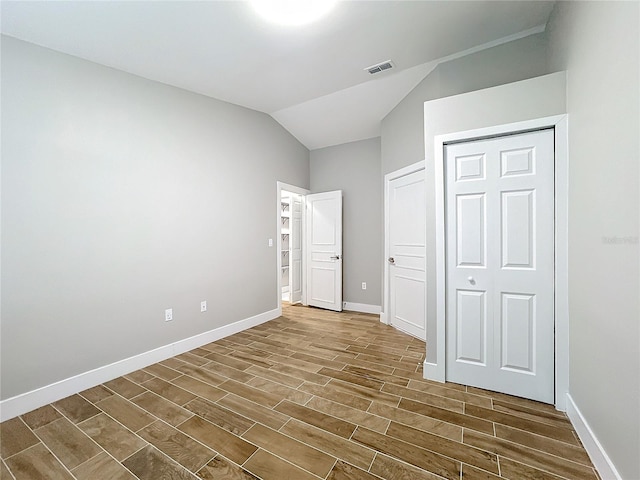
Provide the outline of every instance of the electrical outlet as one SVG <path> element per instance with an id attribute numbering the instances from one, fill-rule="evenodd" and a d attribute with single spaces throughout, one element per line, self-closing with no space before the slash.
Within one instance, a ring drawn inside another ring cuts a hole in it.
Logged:
<path id="1" fill-rule="evenodd" d="M 201 310 L 199 311 L 203 312 L 206 312 L 207 310 L 207 301 L 202 301 L 200 305 Z"/>
<path id="2" fill-rule="evenodd" d="M 362 290 L 366 290 L 367 289 L 367 285 L 366 282 L 362 282 Z"/>
<path id="3" fill-rule="evenodd" d="M 172 308 L 165 310 L 165 321 L 172 321 L 173 319 L 173 315 Z"/>
<path id="4" fill-rule="evenodd" d="M 269 247 L 273 247 L 273 240 L 274 239 L 270 238 L 268 240 L 268 245 Z"/>

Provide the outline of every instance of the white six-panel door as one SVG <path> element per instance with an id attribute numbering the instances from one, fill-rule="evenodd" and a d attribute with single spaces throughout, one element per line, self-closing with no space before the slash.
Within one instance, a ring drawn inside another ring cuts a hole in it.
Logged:
<path id="1" fill-rule="evenodd" d="M 446 249 L 447 381 L 470 385 L 550 403 L 554 402 L 554 138 L 553 129 L 446 146 L 445 155 L 446 183 Z"/>
<path id="2" fill-rule="evenodd" d="M 388 206 L 389 264 L 389 319 L 393 326 L 425 341 L 426 331 L 426 207 L 425 174 L 424 169 L 413 173 L 391 180 L 388 187 Z"/>
<path id="3" fill-rule="evenodd" d="M 307 298 L 308 305 L 342 312 L 342 191 L 337 191 L 306 195 L 306 232 Z"/>

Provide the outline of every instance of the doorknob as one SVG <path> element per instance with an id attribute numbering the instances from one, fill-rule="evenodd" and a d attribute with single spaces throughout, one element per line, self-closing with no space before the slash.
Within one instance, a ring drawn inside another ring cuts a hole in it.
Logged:
<path id="1" fill-rule="evenodd" d="M 340 259 L 340 255 L 334 255 L 336 256 L 331 256 L 330 259 L 334 260 L 338 260 Z"/>
<path id="2" fill-rule="evenodd" d="M 475 284 L 475 281 L 473 277 L 472 276 L 468 276 L 470 277 L 467 277 L 467 279 L 472 285 Z"/>
<path id="3" fill-rule="evenodd" d="M 395 265 L 395 261 L 394 257 L 389 257 L 388 260 L 389 263 L 393 265 L 394 263 Z"/>

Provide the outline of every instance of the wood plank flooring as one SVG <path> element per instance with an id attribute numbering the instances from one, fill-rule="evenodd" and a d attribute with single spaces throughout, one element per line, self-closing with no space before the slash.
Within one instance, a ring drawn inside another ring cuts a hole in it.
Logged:
<path id="1" fill-rule="evenodd" d="M 526 479 L 549 480 L 595 480 L 599 478 L 566 416 L 549 405 L 455 384 L 442 384 L 423 380 L 421 368 L 425 350 L 424 343 L 380 323 L 376 316 L 349 312 L 337 313 L 285 304 L 282 317 L 90 389 L 0 424 L 1 453 L 0 472 L 1 479 L 155 480 L 160 479 L 310 480 L 425 479 L 471 480 Z"/>

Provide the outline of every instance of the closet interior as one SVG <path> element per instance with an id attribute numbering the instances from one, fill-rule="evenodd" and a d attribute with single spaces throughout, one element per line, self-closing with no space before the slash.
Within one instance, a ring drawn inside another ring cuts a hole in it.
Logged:
<path id="1" fill-rule="evenodd" d="M 281 269 L 282 301 L 290 302 L 290 277 L 289 273 L 290 265 L 290 243 L 291 206 L 291 197 L 282 192 L 281 205 Z"/>

